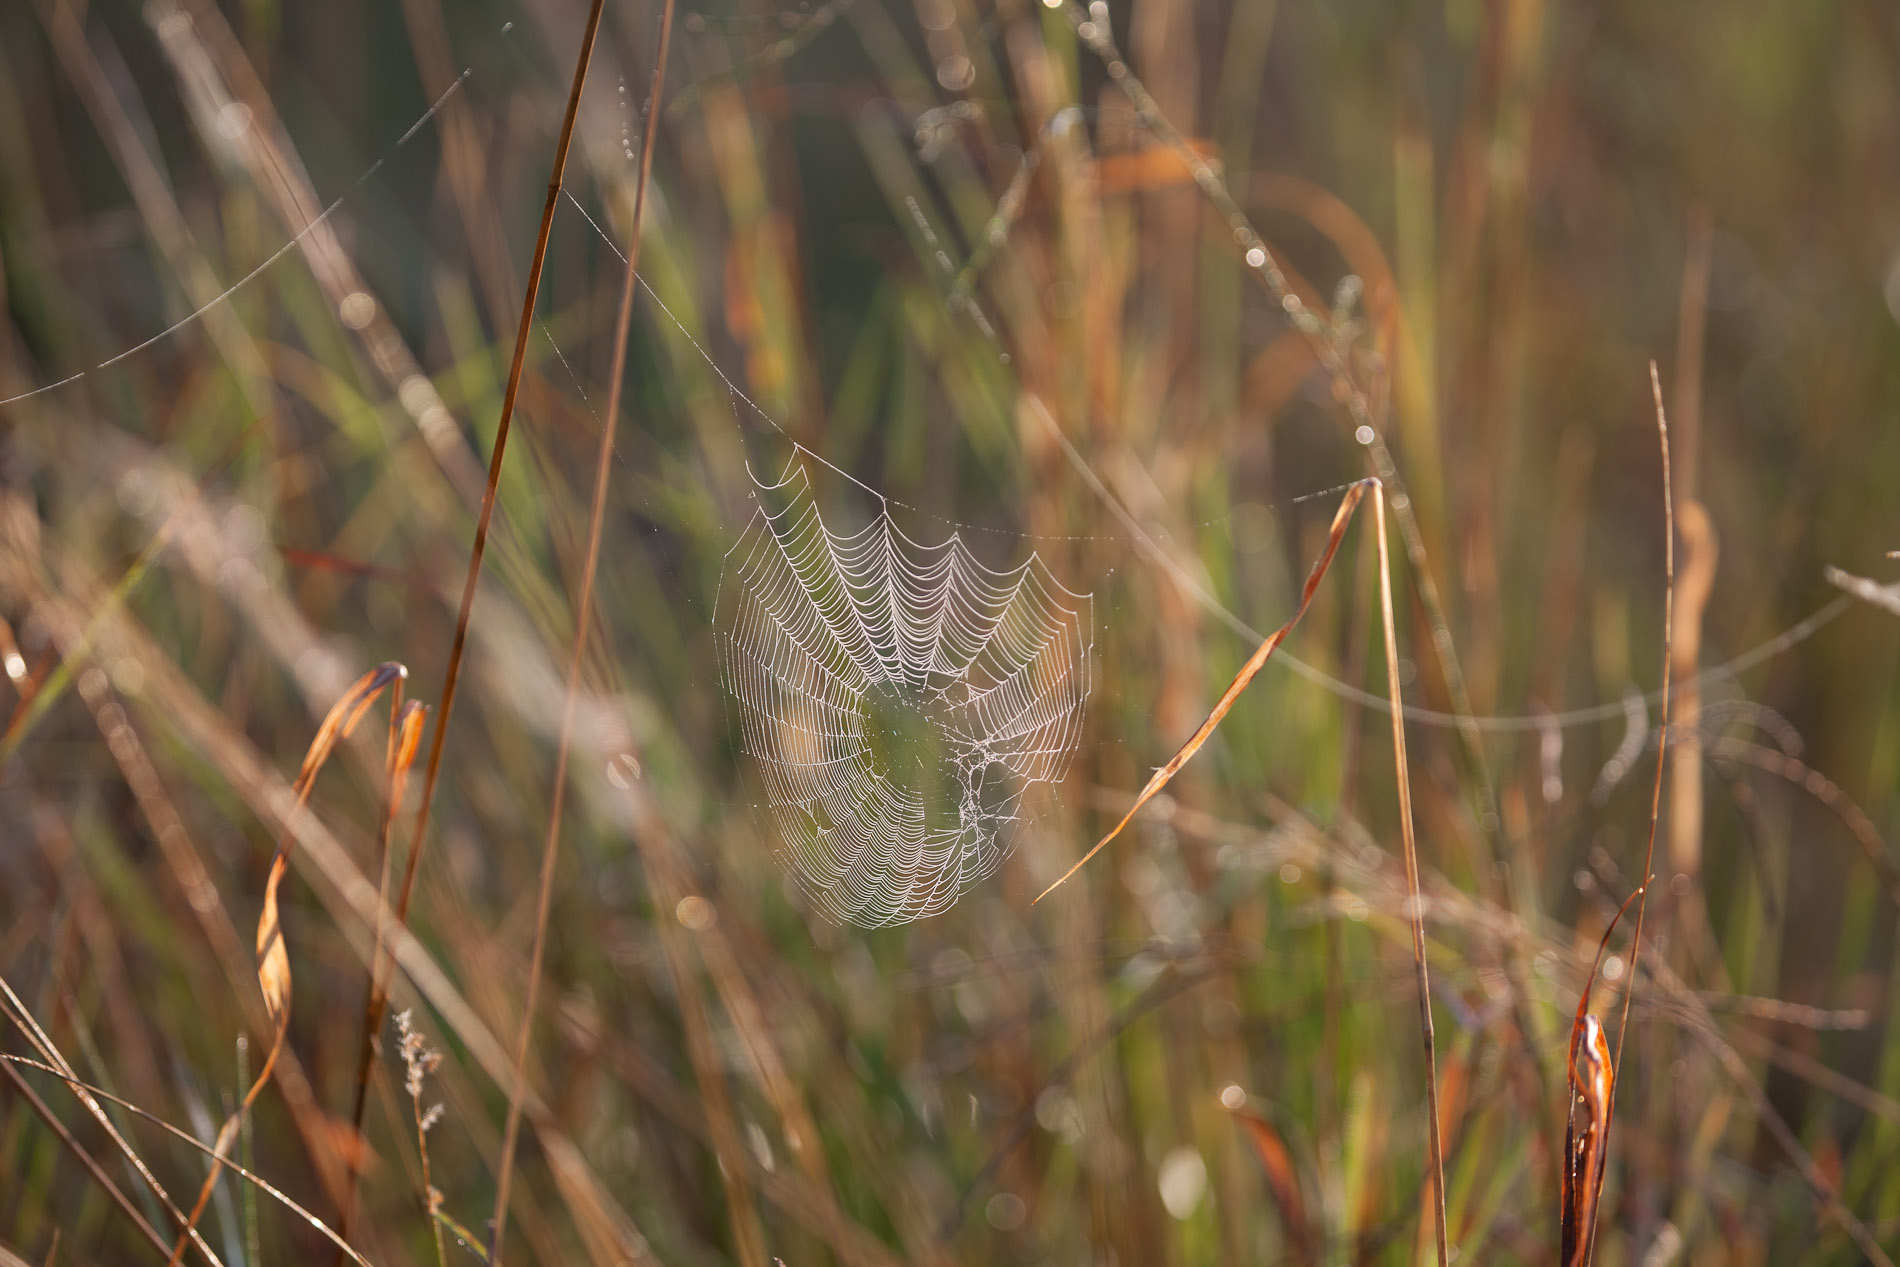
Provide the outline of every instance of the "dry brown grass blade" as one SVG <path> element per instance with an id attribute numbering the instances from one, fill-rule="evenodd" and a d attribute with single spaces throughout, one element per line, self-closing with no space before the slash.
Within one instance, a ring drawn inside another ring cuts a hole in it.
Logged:
<path id="1" fill-rule="evenodd" d="M 1663 653 L 1659 733 L 1664 738 L 1659 747 L 1657 768 L 1653 785 L 1649 830 L 1641 881 L 1637 892 L 1637 912 L 1614 1057 L 1614 1068 L 1622 1068 L 1631 1001 L 1634 993 L 1645 925 L 1647 887 L 1652 875 L 1656 838 L 1658 827 L 1670 715 L 1675 581 L 1675 517 L 1667 421 L 1657 365 L 1652 359 L 1649 364 L 1658 435 L 1663 489 L 1665 538 L 1665 591 Z"/>
<path id="2" fill-rule="evenodd" d="M 387 764 L 390 779 L 385 831 L 387 837 L 387 824 L 392 822 L 400 808 L 409 774 L 419 750 L 423 724 L 426 718 L 427 708 L 419 701 L 412 700 L 403 703 L 397 713 L 392 727 L 393 740 Z"/>
<path id="3" fill-rule="evenodd" d="M 329 710 L 307 750 L 299 772 L 298 787 L 301 796 L 307 799 L 311 783 L 338 743 L 349 735 L 376 699 L 393 684 L 407 678 L 407 668 L 394 661 L 383 663 L 360 677 Z"/>
<path id="4" fill-rule="evenodd" d="M 1626 899 L 1604 931 L 1581 992 L 1571 1032 L 1567 1056 L 1568 1081 L 1567 1124 L 1561 1187 L 1561 1262 L 1564 1267 L 1583 1267 L 1593 1254 L 1596 1220 L 1606 1168 L 1608 1136 L 1614 1093 L 1614 1066 L 1599 1019 L 1588 1012 L 1589 1001 L 1610 936 L 1631 904 L 1645 892 L 1641 886 Z"/>
<path id="5" fill-rule="evenodd" d="M 1350 485 L 1334 517 L 1323 552 L 1306 579 L 1294 614 L 1281 626 L 1273 631 L 1240 669 L 1206 719 L 1166 765 L 1158 769 L 1124 815 L 1102 839 L 1033 901 L 1039 902 L 1065 882 L 1116 837 L 1148 802 L 1157 795 L 1201 748 L 1275 650 L 1306 613 L 1321 580 L 1329 568 L 1354 513 L 1368 486 L 1377 481 L 1363 480 Z"/>
<path id="6" fill-rule="evenodd" d="M 1241 1124 L 1262 1166 L 1269 1189 L 1280 1212 L 1290 1246 L 1289 1260 L 1296 1263 L 1314 1262 L 1312 1234 L 1298 1172 L 1292 1153 L 1278 1130 L 1262 1117 L 1244 1110 L 1234 1110 L 1233 1115 Z"/>
<path id="7" fill-rule="evenodd" d="M 591 625 L 594 587 L 603 533 L 614 438 L 622 400 L 633 304 L 637 291 L 641 227 L 650 181 L 675 6 L 673 0 L 664 0 L 650 87 L 650 100 L 630 222 L 622 289 L 617 317 L 609 389 L 598 452 L 588 534 L 567 675 L 549 817 L 542 858 L 533 945 L 514 1057 L 514 1072 L 497 1175 L 496 1195 L 488 1243 L 488 1262 L 500 1264 L 526 1075 L 526 1061 L 533 1028 L 549 918 L 573 729 L 588 633 Z M 551 213 L 557 191 L 551 188 L 549 208 Z"/>
<path id="8" fill-rule="evenodd" d="M 178 1263 L 220 1177 L 225 1155 L 236 1136 L 238 1126 L 270 1079 L 287 1034 L 292 982 L 279 911 L 279 891 L 288 867 L 291 837 L 288 833 L 280 840 L 268 875 L 256 932 L 257 980 L 274 1032 L 270 1049 L 255 1080 L 247 1090 L 237 1110 L 228 1117 L 218 1133 L 211 1166 L 169 1261 Z M 393 685 L 398 697 L 408 669 L 394 661 L 381 664 L 361 676 L 328 711 L 307 750 L 295 786 L 298 808 L 307 802 L 314 780 L 340 741 L 348 737 L 375 701 Z"/>

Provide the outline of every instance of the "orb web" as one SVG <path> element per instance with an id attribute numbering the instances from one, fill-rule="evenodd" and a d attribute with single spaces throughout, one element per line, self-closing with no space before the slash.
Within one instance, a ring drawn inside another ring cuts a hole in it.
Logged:
<path id="1" fill-rule="evenodd" d="M 932 546 L 912 539 L 894 524 L 887 508 L 858 533 L 834 534 L 820 517 L 804 467 L 794 463 L 780 483 L 754 488 L 759 509 L 726 557 L 716 615 L 724 687 L 734 706 L 738 748 L 760 785 L 778 860 L 825 917 L 866 927 L 901 923 L 941 913 L 1006 858 L 1028 789 L 1062 779 L 1075 748 L 1090 688 L 1091 598 L 1062 587 L 1036 553 L 1006 572 L 985 567 L 955 534 Z"/>

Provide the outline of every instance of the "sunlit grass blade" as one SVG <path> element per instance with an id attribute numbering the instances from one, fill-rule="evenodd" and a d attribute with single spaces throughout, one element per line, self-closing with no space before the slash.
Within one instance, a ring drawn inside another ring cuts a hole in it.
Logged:
<path id="1" fill-rule="evenodd" d="M 674 0 L 664 0 L 651 79 L 651 95 L 631 213 L 608 394 L 597 455 L 587 541 L 575 615 L 546 836 L 544 840 L 532 951 L 514 1057 L 514 1070 L 505 1125 L 488 1246 L 488 1261 L 501 1262 L 516 1144 L 519 1132 L 529 1043 L 532 1035 L 551 904 L 574 721 L 589 630 L 592 624 L 595 580 L 603 535 L 614 438 L 622 400 L 633 304 L 637 292 L 642 222 L 646 206 L 663 95 L 665 65 L 673 26 Z"/>
<path id="2" fill-rule="evenodd" d="M 72 1135 L 67 1128 L 9 1062 L 0 1066 L 7 1080 L 55 1135 L 147 1241 L 161 1252 L 169 1252 L 169 1247 L 143 1215 L 98 1163 Z M 0 1251 L 0 1267 L 6 1267 L 4 1251 Z"/>
<path id="3" fill-rule="evenodd" d="M 1238 671 L 1205 720 L 1165 765 L 1157 770 L 1115 826 L 1060 877 L 1037 896 L 1037 903 L 1063 884 L 1117 836 L 1149 801 L 1159 794 L 1206 742 L 1242 693 L 1305 614 L 1320 583 L 1332 563 L 1351 519 L 1371 480 L 1362 480 L 1350 485 L 1335 514 L 1322 554 L 1309 572 L 1293 615 L 1280 628 L 1273 630 Z"/>
<path id="4" fill-rule="evenodd" d="M 1410 925 L 1427 1092 L 1427 1144 L 1435 1217 L 1436 1250 L 1440 1267 L 1450 1262 L 1444 1171 L 1444 1154 L 1440 1116 L 1434 1028 L 1431 1012 L 1431 993 L 1424 932 L 1424 903 L 1418 857 L 1412 803 L 1386 523 L 1384 487 L 1376 481 L 1370 481 L 1373 491 L 1382 623 L 1398 805 L 1408 893 L 1407 910 Z"/>
<path id="5" fill-rule="evenodd" d="M 214 1167 L 224 1166 L 282 1205 L 339 1248 L 348 1259 L 364 1267 L 374 1267 L 369 1261 L 352 1249 L 323 1221 L 280 1189 L 250 1170 L 223 1157 L 222 1150 L 206 1144 L 142 1107 L 77 1078 L 49 1064 L 8 1053 L 0 1053 L 0 1061 L 40 1071 L 71 1085 L 75 1090 L 115 1105 L 147 1121 L 185 1145 L 211 1158 Z"/>
<path id="6" fill-rule="evenodd" d="M 260 423 L 255 419 L 243 426 L 198 479 L 190 497 L 175 507 L 91 614 L 82 634 L 71 644 L 61 648 L 61 655 L 47 674 L 36 681 L 25 677 L 25 663 L 16 650 L 9 652 L 5 666 L 21 692 L 19 703 L 0 738 L 0 767 L 12 759 L 31 730 L 71 684 L 100 631 L 139 588 L 206 493 L 211 481 L 237 457 Z"/>

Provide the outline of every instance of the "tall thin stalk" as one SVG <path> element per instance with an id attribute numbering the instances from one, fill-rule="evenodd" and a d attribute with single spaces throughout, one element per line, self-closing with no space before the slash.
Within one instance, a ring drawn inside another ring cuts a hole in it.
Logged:
<path id="1" fill-rule="evenodd" d="M 1652 873 L 1665 765 L 1669 743 L 1675 578 L 1674 551 L 1675 521 L 1668 428 L 1657 366 L 1653 359 L 1649 365 L 1659 441 L 1665 518 L 1665 602 L 1663 626 L 1663 658 L 1657 766 L 1653 785 L 1648 839 L 1637 904 L 1637 911 L 1613 1064 L 1619 1075 L 1623 1069 L 1623 1054 L 1644 932 L 1647 893 Z M 1623 1079 L 1619 1076 L 1613 1085 L 1610 1120 L 1614 1118 L 1614 1093 L 1620 1090 Z"/>
<path id="2" fill-rule="evenodd" d="M 1390 715 L 1392 719 L 1399 802 L 1428 1097 L 1428 1149 L 1435 1206 L 1438 1264 L 1445 1267 L 1449 1262 L 1442 1146 L 1435 1063 L 1435 1036 L 1430 1011 L 1430 993 L 1423 927 L 1423 909 L 1404 735 L 1404 709 L 1399 687 L 1397 644 L 1391 590 L 1391 567 L 1386 535 L 1384 486 L 1375 476 L 1351 484 L 1336 511 L 1322 553 L 1309 572 L 1297 606 L 1288 621 L 1268 636 L 1236 674 L 1203 723 L 1166 764 L 1157 770 L 1122 817 L 1100 841 L 1034 900 L 1039 902 L 1069 879 L 1128 826 L 1137 813 L 1166 787 L 1209 738 L 1256 675 L 1304 615 L 1329 568 L 1363 497 L 1370 490 L 1375 512 Z"/>
<path id="3" fill-rule="evenodd" d="M 526 1075 L 526 1065 L 543 962 L 576 710 L 589 628 L 617 421 L 620 410 L 633 305 L 638 285 L 637 268 L 644 206 L 649 185 L 675 1 L 665 0 L 651 80 L 650 97 L 628 238 L 606 408 L 600 436 L 589 525 L 570 652 L 547 831 L 543 851 L 530 967 L 514 1054 L 513 1071 L 488 1248 L 488 1263 L 500 1264 Z"/>
<path id="4" fill-rule="evenodd" d="M 1408 889 L 1408 902 L 1426 1077 L 1428 1120 L 1428 1142 L 1434 1204 L 1437 1260 L 1441 1267 L 1449 1263 L 1445 1184 L 1435 1060 L 1435 1035 L 1431 1012 L 1429 975 L 1425 946 L 1423 917 L 1424 911 L 1410 791 L 1393 603 L 1383 486 L 1373 483 L 1374 528 L 1377 539 L 1380 574 L 1380 595 L 1401 832 Z"/>
<path id="5" fill-rule="evenodd" d="M 526 353 L 544 267 L 582 95 L 604 8 L 604 0 L 592 0 L 582 38 L 563 119 L 551 166 L 547 195 L 533 252 L 494 444 L 432 735 L 411 846 L 395 908 L 396 922 L 405 924 L 440 769 L 445 737 L 456 693 L 472 609 L 497 496 L 501 470 L 524 369 Z M 372 950 L 366 1028 L 371 1037 L 379 1029 L 386 1004 L 386 987 L 377 974 L 381 945 Z M 341 1219 L 341 1235 L 347 1241 L 360 1167 L 360 1149 L 352 1149 L 348 1162 L 347 1193 Z M 364 1099 L 359 1096 L 353 1126 L 361 1135 Z M 373 1042 L 365 1041 L 363 1051 L 373 1053 Z"/>

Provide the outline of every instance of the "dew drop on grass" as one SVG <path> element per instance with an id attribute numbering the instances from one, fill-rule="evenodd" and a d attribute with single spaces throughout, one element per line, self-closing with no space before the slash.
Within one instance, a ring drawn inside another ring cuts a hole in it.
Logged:
<path id="1" fill-rule="evenodd" d="M 1012 1193 L 1004 1192 L 991 1197 L 985 1208 L 986 1218 L 991 1225 L 1000 1231 L 1011 1231 L 1021 1226 L 1026 1217 L 1027 1209 L 1021 1198 Z"/>
<path id="2" fill-rule="evenodd" d="M 235 141 L 247 131 L 251 123 L 252 113 L 248 106 L 240 102 L 228 102 L 218 113 L 216 125 L 221 136 L 228 140 Z"/>
<path id="3" fill-rule="evenodd" d="M 1170 1151 L 1163 1159 L 1157 1174 L 1157 1184 L 1163 1204 L 1176 1220 L 1188 1220 L 1199 1206 L 1206 1192 L 1208 1176 L 1204 1159 L 1195 1148 L 1184 1146 Z"/>

